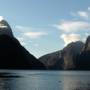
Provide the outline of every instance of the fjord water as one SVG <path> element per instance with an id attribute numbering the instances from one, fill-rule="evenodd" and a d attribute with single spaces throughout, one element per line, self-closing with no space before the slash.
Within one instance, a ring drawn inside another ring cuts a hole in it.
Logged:
<path id="1" fill-rule="evenodd" d="M 0 70 L 0 90 L 90 90 L 90 71 L 33 71 L 25 70 L 27 71 L 21 70 Z"/>

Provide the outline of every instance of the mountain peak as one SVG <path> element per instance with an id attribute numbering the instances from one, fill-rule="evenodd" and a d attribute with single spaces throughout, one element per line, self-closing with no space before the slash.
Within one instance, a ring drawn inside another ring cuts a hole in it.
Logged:
<path id="1" fill-rule="evenodd" d="M 0 16 L 0 21 L 4 20 L 3 16 Z"/>
<path id="2" fill-rule="evenodd" d="M 90 36 L 88 36 L 86 40 L 85 47 L 84 45 L 83 51 L 87 51 L 90 50 Z"/>
<path id="3" fill-rule="evenodd" d="M 87 41 L 90 41 L 90 34 L 87 38 Z"/>
<path id="4" fill-rule="evenodd" d="M 12 29 L 11 28 L 7 21 L 5 20 L 4 19 L 1 15 L 0 18 L 0 35 L 7 35 L 11 37 L 13 37 Z"/>

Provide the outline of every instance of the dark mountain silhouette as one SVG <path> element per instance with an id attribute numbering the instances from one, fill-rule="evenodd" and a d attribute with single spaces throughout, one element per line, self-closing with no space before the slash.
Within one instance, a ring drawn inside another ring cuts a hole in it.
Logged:
<path id="1" fill-rule="evenodd" d="M 0 69 L 45 69 L 45 66 L 38 60 L 25 49 L 13 35 L 12 31 L 8 23 L 4 20 L 3 19 L 0 23 Z"/>
<path id="2" fill-rule="evenodd" d="M 77 69 L 82 70 L 90 70 L 90 36 L 88 36 L 88 37 L 82 51 L 81 52 L 78 56 L 77 59 Z"/>
<path id="3" fill-rule="evenodd" d="M 82 51 L 90 51 L 90 36 L 88 36 L 86 40 L 85 44 Z"/>
<path id="4" fill-rule="evenodd" d="M 63 50 L 59 51 L 49 54 L 43 56 L 38 59 L 43 63 L 44 63 L 47 68 L 47 69 L 62 70 L 75 70 L 77 65 L 76 66 L 76 62 L 77 54 L 78 56 L 81 51 L 84 45 L 81 41 L 76 41 L 78 42 L 74 42 L 67 45 Z"/>

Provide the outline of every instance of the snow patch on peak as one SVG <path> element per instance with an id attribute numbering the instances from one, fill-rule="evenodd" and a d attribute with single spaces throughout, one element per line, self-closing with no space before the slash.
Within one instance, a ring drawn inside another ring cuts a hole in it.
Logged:
<path id="1" fill-rule="evenodd" d="M 8 28 L 8 26 L 7 26 L 3 23 L 1 22 L 4 20 L 3 16 L 0 16 L 0 28 Z"/>

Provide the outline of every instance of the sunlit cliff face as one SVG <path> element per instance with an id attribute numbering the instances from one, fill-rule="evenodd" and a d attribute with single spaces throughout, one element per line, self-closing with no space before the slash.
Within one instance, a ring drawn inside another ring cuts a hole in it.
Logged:
<path id="1" fill-rule="evenodd" d="M 7 20 L 6 22 L 2 16 L 0 16 L 0 35 L 7 35 L 11 37 L 13 36 L 13 34 L 11 28 L 7 22 Z"/>

